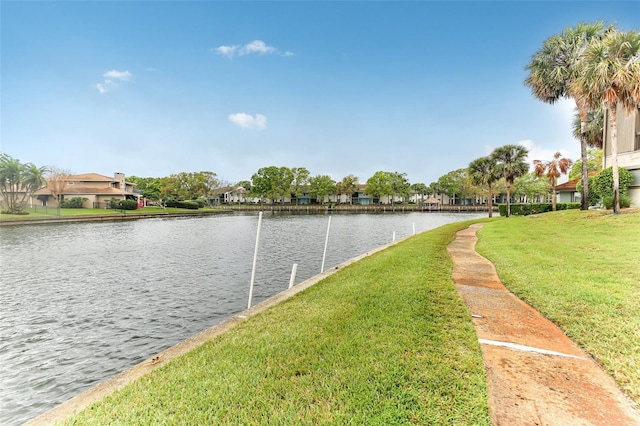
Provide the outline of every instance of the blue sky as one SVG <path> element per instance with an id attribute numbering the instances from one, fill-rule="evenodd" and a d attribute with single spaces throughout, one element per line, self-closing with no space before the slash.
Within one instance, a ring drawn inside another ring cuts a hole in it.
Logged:
<path id="1" fill-rule="evenodd" d="M 59 1 L 0 1 L 1 28 L 0 150 L 22 161 L 76 172 L 160 177 L 180 172 L 212 171 L 229 183 L 247 179 L 262 166 L 307 167 L 312 175 L 328 174 L 337 180 L 354 173 L 363 183 L 377 170 L 405 172 L 412 183 L 431 182 L 502 145 L 523 143 L 531 150 L 530 159 L 550 159 L 555 150 L 578 159 L 580 143 L 571 137 L 572 102 L 552 106 L 538 101 L 523 84 L 526 65 L 545 38 L 581 21 L 606 20 L 623 30 L 640 29 L 640 3 L 633 1 L 411 1 L 224 2 L 204 1 Z"/>

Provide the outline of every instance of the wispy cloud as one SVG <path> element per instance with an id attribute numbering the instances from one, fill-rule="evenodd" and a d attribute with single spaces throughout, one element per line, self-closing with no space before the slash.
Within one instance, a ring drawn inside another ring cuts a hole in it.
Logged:
<path id="1" fill-rule="evenodd" d="M 211 49 L 211 51 L 230 58 L 236 56 L 242 56 L 252 54 L 266 55 L 271 54 L 275 54 L 283 56 L 293 56 L 295 53 L 288 51 L 281 51 L 274 47 L 267 44 L 261 40 L 255 40 L 244 45 L 224 45 Z"/>
<path id="2" fill-rule="evenodd" d="M 242 128 L 263 130 L 266 127 L 267 119 L 263 114 L 257 114 L 254 116 L 244 113 L 237 113 L 235 114 L 230 114 L 228 117 L 229 121 Z"/>
<path id="3" fill-rule="evenodd" d="M 126 82 L 132 78 L 132 74 L 128 71 L 123 71 L 111 70 L 103 73 L 104 81 L 95 85 L 95 86 L 99 93 L 103 94 L 108 92 L 112 90 L 118 86 L 118 85 L 114 80 Z"/>

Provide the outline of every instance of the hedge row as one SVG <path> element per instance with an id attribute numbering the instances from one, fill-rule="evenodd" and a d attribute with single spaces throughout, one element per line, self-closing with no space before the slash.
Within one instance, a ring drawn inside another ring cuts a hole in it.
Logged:
<path id="1" fill-rule="evenodd" d="M 552 203 L 519 203 L 515 204 L 511 204 L 511 215 L 518 216 L 523 216 L 548 212 L 552 211 Z M 556 210 L 580 209 L 580 203 L 571 202 L 569 203 L 557 203 Z M 506 216 L 506 212 L 507 204 L 498 204 L 499 212 L 501 216 Z"/>
<path id="2" fill-rule="evenodd" d="M 200 204 L 196 201 L 192 201 L 190 200 L 186 201 L 176 200 L 168 200 L 165 204 L 166 207 L 175 208 L 193 209 L 196 210 L 200 208 Z"/>

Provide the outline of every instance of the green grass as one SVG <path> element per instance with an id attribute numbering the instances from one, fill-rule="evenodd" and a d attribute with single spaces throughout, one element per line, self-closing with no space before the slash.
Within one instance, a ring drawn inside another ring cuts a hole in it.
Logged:
<path id="1" fill-rule="evenodd" d="M 615 216 L 608 212 L 563 211 L 535 216 L 516 217 L 487 224 L 479 232 L 478 252 L 493 262 L 503 283 L 512 291 L 562 328 L 570 337 L 599 362 L 640 407 L 640 210 Z"/>
<path id="2" fill-rule="evenodd" d="M 162 367 L 67 420 L 67 424 L 264 424 L 277 425 L 300 424 L 324 424 L 395 425 L 402 424 L 490 425 L 485 377 L 481 352 L 470 316 L 451 281 L 452 262 L 445 248 L 458 230 L 468 227 L 468 222 L 449 225 L 417 236 L 347 267 L 294 297 L 248 320 L 226 333 Z"/>

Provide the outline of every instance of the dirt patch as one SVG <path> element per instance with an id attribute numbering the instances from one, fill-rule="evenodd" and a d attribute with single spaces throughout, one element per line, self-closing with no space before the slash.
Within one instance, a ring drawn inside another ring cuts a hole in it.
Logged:
<path id="1" fill-rule="evenodd" d="M 476 224 L 459 232 L 455 241 L 450 244 L 449 249 L 454 265 L 453 277 L 458 291 L 470 311 L 482 349 L 488 383 L 489 403 L 493 425 L 640 425 L 640 413 L 607 373 L 562 332 L 558 327 L 511 293 L 502 285 L 492 263 L 475 252 L 476 232 L 483 224 Z"/>

